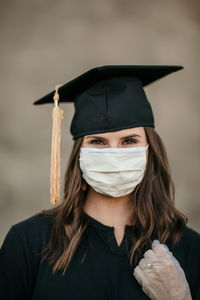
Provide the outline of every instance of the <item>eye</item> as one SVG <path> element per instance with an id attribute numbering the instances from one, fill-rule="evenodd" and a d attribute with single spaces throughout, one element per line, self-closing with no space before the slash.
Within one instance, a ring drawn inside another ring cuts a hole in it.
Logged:
<path id="1" fill-rule="evenodd" d="M 101 144 L 99 145 L 103 144 L 103 141 L 99 139 L 95 139 L 93 140 L 92 140 L 88 143 L 93 144 Z"/>
<path id="2" fill-rule="evenodd" d="M 125 140 L 123 141 L 127 143 L 125 144 L 131 144 L 136 143 L 136 140 L 135 140 L 131 138 Z"/>

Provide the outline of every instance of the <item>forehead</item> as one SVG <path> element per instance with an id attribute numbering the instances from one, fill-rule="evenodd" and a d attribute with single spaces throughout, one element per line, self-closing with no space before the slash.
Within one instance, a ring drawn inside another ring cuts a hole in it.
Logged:
<path id="1" fill-rule="evenodd" d="M 86 139 L 90 137 L 97 136 L 106 138 L 115 137 L 122 137 L 130 135 L 137 135 L 144 136 L 145 134 L 145 132 L 144 127 L 132 127 L 134 128 L 130 128 L 117 131 L 107 132 L 101 133 L 97 133 L 89 135 L 87 135 L 83 138 L 87 138 Z"/>

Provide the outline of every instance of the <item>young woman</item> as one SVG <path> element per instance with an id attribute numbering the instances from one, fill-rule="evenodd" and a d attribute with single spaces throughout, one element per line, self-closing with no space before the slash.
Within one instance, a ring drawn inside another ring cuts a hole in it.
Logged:
<path id="1" fill-rule="evenodd" d="M 41 212 L 11 227 L 3 243 L 0 254 L 0 299 L 58 299 L 125 300 L 142 299 L 163 300 L 196 300 L 200 299 L 200 234 L 186 226 L 187 218 L 174 207 L 174 186 L 171 179 L 165 147 L 159 135 L 154 128 L 154 120 L 150 104 L 143 90 L 143 86 L 181 68 L 174 66 L 105 66 L 90 70 L 59 89 L 62 102 L 75 100 L 75 113 L 71 126 L 74 143 L 65 176 L 63 201 L 55 207 Z M 52 92 L 33 104 L 51 103 Z"/>

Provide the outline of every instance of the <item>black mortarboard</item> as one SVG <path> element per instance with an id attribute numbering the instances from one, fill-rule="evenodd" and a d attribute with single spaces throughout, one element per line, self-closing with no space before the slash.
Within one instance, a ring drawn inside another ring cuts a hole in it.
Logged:
<path id="1" fill-rule="evenodd" d="M 71 122 L 70 131 L 74 140 L 82 136 L 97 133 L 109 132 L 123 129 L 141 126 L 148 126 L 155 127 L 153 113 L 149 102 L 144 91 L 143 87 L 171 73 L 179 70 L 183 68 L 182 66 L 156 65 L 108 65 L 91 69 L 65 84 L 61 86 L 57 86 L 56 93 L 53 91 L 32 104 L 37 105 L 51 103 L 55 101 L 55 105 L 52 139 L 52 158 L 51 162 L 55 165 L 55 161 L 57 161 L 56 166 L 51 172 L 52 176 L 57 172 L 58 178 L 59 168 L 58 164 L 60 160 L 60 122 L 62 118 L 63 110 L 58 107 L 58 102 L 74 102 L 75 108 L 75 113 Z M 52 204 L 59 200 L 51 200 Z M 53 181 L 57 181 L 54 177 Z"/>

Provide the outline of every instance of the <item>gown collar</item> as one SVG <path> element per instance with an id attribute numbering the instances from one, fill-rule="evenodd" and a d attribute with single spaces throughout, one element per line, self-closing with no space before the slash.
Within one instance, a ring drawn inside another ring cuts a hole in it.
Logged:
<path id="1" fill-rule="evenodd" d="M 85 213 L 88 217 L 89 221 L 89 225 L 90 225 L 97 228 L 98 229 L 105 231 L 114 231 L 114 226 L 109 226 L 102 223 L 96 219 L 92 217 L 86 213 Z M 135 225 L 130 225 L 126 224 L 125 226 L 125 230 L 128 229 L 135 227 L 133 226 Z"/>
<path id="2" fill-rule="evenodd" d="M 116 255 L 122 256 L 126 256 L 127 255 L 127 251 L 129 247 L 129 237 L 131 233 L 131 228 L 135 227 L 133 226 L 135 225 L 130 225 L 126 224 L 125 226 L 123 240 L 122 240 L 120 245 L 118 245 L 115 237 L 114 230 L 114 226 L 109 226 L 102 223 L 96 219 L 87 214 L 89 221 L 89 227 L 93 228 L 98 229 L 99 236 L 101 237 L 109 248 L 112 253 Z"/>

